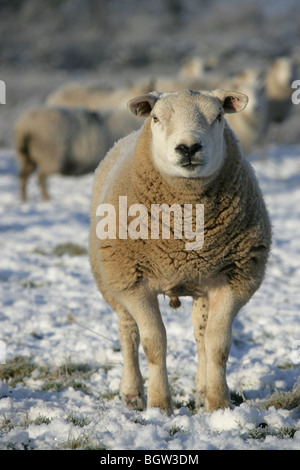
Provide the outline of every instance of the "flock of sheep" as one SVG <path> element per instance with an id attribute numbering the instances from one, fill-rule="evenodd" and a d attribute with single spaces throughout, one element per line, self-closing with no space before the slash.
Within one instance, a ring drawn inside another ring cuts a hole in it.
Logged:
<path id="1" fill-rule="evenodd" d="M 89 252 L 92 271 L 99 290 L 118 316 L 124 363 L 120 392 L 123 401 L 128 407 L 140 410 L 146 406 L 138 356 L 139 342 L 141 341 L 149 367 L 147 406 L 156 407 L 167 413 L 172 413 L 172 402 L 166 367 L 166 333 L 159 307 L 158 294 L 170 297 L 170 305 L 175 308 L 180 305 L 179 296 L 193 297 L 192 318 L 198 355 L 198 366 L 196 374 L 196 403 L 211 412 L 220 408 L 230 407 L 230 397 L 226 379 L 226 365 L 232 341 L 232 324 L 241 307 L 247 303 L 262 283 L 271 243 L 271 227 L 264 201 L 251 165 L 245 156 L 262 137 L 271 122 L 284 120 L 289 112 L 291 91 L 292 65 L 288 59 L 279 59 L 263 75 L 248 70 L 235 77 L 220 77 L 213 72 L 202 71 L 201 62 L 194 60 L 182 69 L 177 77 L 160 79 L 117 90 L 106 90 L 98 86 L 68 85 L 53 93 L 42 108 L 31 110 L 20 119 L 16 126 L 16 149 L 20 163 L 20 183 L 22 199 L 26 200 L 26 181 L 37 166 L 43 199 L 47 199 L 46 178 L 53 173 L 77 175 L 96 169 L 92 194 Z M 204 242 L 200 249 L 187 249 L 186 241 L 191 239 L 185 232 L 182 237 L 176 236 L 176 209 L 180 209 L 180 228 L 191 226 L 191 233 L 196 235 L 198 220 L 194 210 L 200 202 L 204 207 Z M 169 224 L 170 238 L 149 237 L 153 204 L 161 209 L 162 224 Z M 109 217 L 105 221 L 107 227 L 111 222 L 113 228 L 100 236 L 97 227 L 106 211 Z M 122 214 L 119 197 L 125 198 L 129 208 Z M 123 222 L 131 224 L 133 236 L 129 237 Z M 187 222 L 181 211 L 191 206 Z M 170 212 L 163 213 L 166 205 Z"/>
<path id="2" fill-rule="evenodd" d="M 56 173 L 67 175 L 78 175 L 94 170 L 109 148 L 119 139 L 140 127 L 141 121 L 127 112 L 126 103 L 130 98 L 155 90 L 161 92 L 187 89 L 202 90 L 221 88 L 243 92 L 249 97 L 249 104 L 238 120 L 235 116 L 226 116 L 230 125 L 240 139 L 243 151 L 247 154 L 261 142 L 272 122 L 282 122 L 288 116 L 291 105 L 291 83 L 293 79 L 294 67 L 292 59 L 284 57 L 276 60 L 264 70 L 246 70 L 234 76 L 221 76 L 213 70 L 206 70 L 201 59 L 194 58 L 186 62 L 176 76 L 142 80 L 121 88 L 109 88 L 99 84 L 68 83 L 51 93 L 44 106 L 37 109 L 30 110 L 20 117 L 15 126 L 15 145 L 20 167 L 19 177 L 21 198 L 26 201 L 26 183 L 33 172 L 37 169 L 43 199 L 48 199 L 49 195 L 46 186 L 46 181 L 49 175 Z"/>

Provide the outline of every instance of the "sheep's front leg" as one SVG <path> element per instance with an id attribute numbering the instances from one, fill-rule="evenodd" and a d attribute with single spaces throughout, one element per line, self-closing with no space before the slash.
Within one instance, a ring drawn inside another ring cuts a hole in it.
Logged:
<path id="1" fill-rule="evenodd" d="M 209 291 L 209 307 L 208 320 L 206 328 L 204 342 L 205 340 L 206 372 L 206 395 L 205 404 L 206 410 L 211 412 L 220 408 L 224 409 L 230 406 L 230 399 L 229 392 L 226 380 L 226 365 L 230 350 L 232 339 L 232 323 L 238 311 L 238 308 L 232 291 L 228 285 L 224 284 Z"/>
<path id="2" fill-rule="evenodd" d="M 195 381 L 196 389 L 196 406 L 197 408 L 204 405 L 205 401 L 206 387 L 206 364 L 205 347 L 204 338 L 207 321 L 208 313 L 208 298 L 203 296 L 193 300 L 192 321 L 194 330 L 194 334 L 196 342 L 198 355 L 198 364 Z"/>
<path id="3" fill-rule="evenodd" d="M 157 407 L 168 414 L 172 412 L 171 397 L 168 383 L 166 363 L 166 333 L 159 308 L 157 296 L 146 289 L 141 288 L 129 294 L 123 295 L 121 301 L 137 323 L 140 335 L 141 342 L 147 359 L 149 370 L 149 377 L 147 407 Z"/>

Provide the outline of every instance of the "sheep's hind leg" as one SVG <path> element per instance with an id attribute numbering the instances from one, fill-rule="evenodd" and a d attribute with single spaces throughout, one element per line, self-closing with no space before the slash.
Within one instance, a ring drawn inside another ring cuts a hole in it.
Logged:
<path id="1" fill-rule="evenodd" d="M 122 302 L 135 320 L 138 326 L 142 345 L 147 359 L 149 370 L 149 378 L 148 389 L 147 406 L 160 408 L 164 412 L 168 414 L 172 412 L 171 396 L 168 383 L 166 363 L 166 333 L 159 308 L 157 297 L 154 293 L 149 292 L 148 289 L 141 288 L 129 293 L 122 295 Z"/>
<path id="2" fill-rule="evenodd" d="M 196 389 L 196 408 L 199 408 L 200 406 L 204 406 L 205 401 L 206 385 L 206 361 L 205 352 L 204 337 L 208 314 L 208 300 L 206 296 L 201 296 L 193 301 L 192 317 L 192 321 L 194 329 L 194 334 L 197 346 L 198 360 L 198 364 L 195 381 Z"/>
<path id="3" fill-rule="evenodd" d="M 143 387 L 143 382 L 139 367 L 138 351 L 139 345 L 139 334 L 137 324 L 130 314 L 122 307 L 118 308 L 119 332 L 123 352 L 124 362 L 120 392 L 122 400 L 127 407 L 137 410 L 143 410 L 145 406 Z"/>
<path id="4" fill-rule="evenodd" d="M 34 171 L 36 167 L 36 165 L 32 162 L 27 159 L 25 160 L 26 159 L 22 160 L 22 166 L 19 173 L 20 194 L 22 201 L 26 201 L 27 199 L 26 188 L 28 180 L 30 176 Z"/>

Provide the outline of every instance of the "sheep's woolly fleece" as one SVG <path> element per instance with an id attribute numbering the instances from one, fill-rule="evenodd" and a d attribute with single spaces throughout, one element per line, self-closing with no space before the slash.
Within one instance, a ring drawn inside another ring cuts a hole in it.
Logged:
<path id="1" fill-rule="evenodd" d="M 72 243 L 87 250 L 89 229 L 89 214 L 93 174 L 76 178 L 50 177 L 51 202 L 41 203 L 35 179 L 31 179 L 29 186 L 29 203 L 22 204 L 18 201 L 17 168 L 12 151 L 1 151 L 0 166 L 1 215 L 0 236 L 1 255 L 0 278 L 0 340 L 4 342 L 6 363 L 16 356 L 31 357 L 35 368 L 15 386 L 0 381 L 0 449 L 65 449 L 77 442 L 81 448 L 180 450 L 223 449 L 300 449 L 300 407 L 292 409 L 261 408 L 264 399 L 276 389 L 290 391 L 298 380 L 300 367 L 300 324 L 299 320 L 300 300 L 299 292 L 300 278 L 299 258 L 300 254 L 300 146 L 285 148 L 269 148 L 262 159 L 252 159 L 272 219 L 274 235 L 273 247 L 265 280 L 259 290 L 239 314 L 234 324 L 234 339 L 228 364 L 227 378 L 231 390 L 244 396 L 245 402 L 232 410 L 192 413 L 187 405 L 192 402 L 196 364 L 196 349 L 190 317 L 191 301 L 184 298 L 181 307 L 176 313 L 169 307 L 167 299 L 159 299 L 168 335 L 168 368 L 173 398 L 177 405 L 173 416 L 162 415 L 157 409 L 136 412 L 126 409 L 117 396 L 122 370 L 122 356 L 119 349 L 117 319 L 99 294 L 91 273 L 87 254 L 58 256 L 60 245 Z M 43 390 L 45 383 L 41 370 L 70 364 L 87 364 L 94 370 L 84 381 L 84 388 L 66 380 L 67 388 Z M 141 367 L 147 388 L 147 363 L 141 350 Z M 76 323 L 67 321 L 71 314 Z"/>

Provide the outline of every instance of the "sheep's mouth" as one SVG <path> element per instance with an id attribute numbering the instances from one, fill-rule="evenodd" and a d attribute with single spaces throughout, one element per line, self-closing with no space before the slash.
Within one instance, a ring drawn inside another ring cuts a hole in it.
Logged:
<path id="1" fill-rule="evenodd" d="M 193 170 L 197 168 L 205 165 L 207 163 L 204 161 L 196 162 L 183 162 L 181 163 L 181 167 L 183 167 L 189 170 Z"/>

